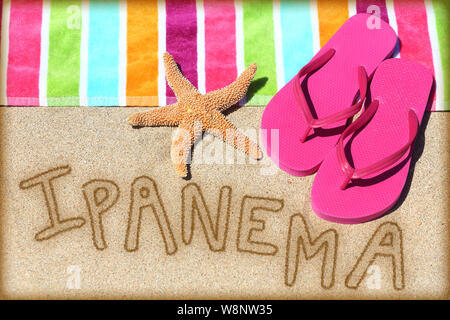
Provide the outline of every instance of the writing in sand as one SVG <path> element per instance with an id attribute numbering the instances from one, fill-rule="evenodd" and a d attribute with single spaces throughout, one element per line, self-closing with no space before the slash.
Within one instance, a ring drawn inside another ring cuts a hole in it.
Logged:
<path id="1" fill-rule="evenodd" d="M 92 179 L 83 184 L 80 191 L 84 196 L 88 218 L 80 217 L 61 219 L 53 181 L 71 173 L 70 165 L 50 169 L 20 182 L 20 188 L 29 192 L 36 192 L 32 196 L 37 197 L 37 191 L 48 213 L 48 225 L 35 235 L 35 240 L 44 241 L 66 232 L 83 227 L 89 218 L 92 232 L 93 246 L 98 250 L 107 250 L 102 220 L 103 215 L 115 206 L 120 196 L 120 188 L 114 181 L 101 179 Z M 318 236 L 312 237 L 308 226 L 301 213 L 292 213 L 288 225 L 284 274 L 285 286 L 294 286 L 303 259 L 309 260 L 318 255 L 322 255 L 321 268 L 321 288 L 328 289 L 334 286 L 339 234 L 332 228 L 324 230 Z M 201 227 L 197 232 L 203 232 L 210 250 L 214 252 L 225 252 L 229 225 L 231 194 L 231 186 L 222 186 L 219 190 L 216 216 L 211 215 L 211 205 L 206 202 L 200 186 L 194 183 L 186 183 L 181 192 L 181 236 L 183 244 L 188 245 L 192 242 L 194 231 L 194 219 L 199 219 Z M 142 214 L 153 214 L 155 218 L 167 256 L 176 254 L 178 246 L 164 205 L 163 196 L 159 193 L 157 184 L 151 177 L 141 176 L 131 181 L 127 229 L 124 239 L 124 250 L 132 252 L 138 250 Z M 380 224 L 366 244 L 345 280 L 346 287 L 356 289 L 367 274 L 369 268 L 378 256 L 390 257 L 392 265 L 392 282 L 395 289 L 400 290 L 404 288 L 404 278 L 402 232 L 399 226 L 393 222 L 385 222 Z M 237 252 L 270 256 L 276 255 L 279 251 L 278 246 L 273 243 L 253 240 L 256 233 L 264 233 L 266 225 L 265 216 L 283 211 L 284 199 L 279 199 L 244 195 L 240 201 L 240 208 L 236 247 Z"/>

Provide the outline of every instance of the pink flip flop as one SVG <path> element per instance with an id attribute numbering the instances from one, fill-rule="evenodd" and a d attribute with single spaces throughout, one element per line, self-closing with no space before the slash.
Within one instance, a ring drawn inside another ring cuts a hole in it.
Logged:
<path id="1" fill-rule="evenodd" d="M 368 74 L 372 74 L 377 66 L 385 59 L 391 55 L 396 45 L 397 37 L 393 29 L 386 22 L 380 21 L 380 29 L 372 29 L 367 26 L 367 22 L 370 15 L 364 14 L 358 14 L 347 20 L 344 24 L 328 42 L 300 72 L 276 94 L 264 110 L 261 123 L 263 144 L 268 154 L 281 169 L 293 175 L 302 176 L 314 173 L 319 167 L 326 155 L 336 144 L 347 123 L 347 119 L 359 112 L 364 99 Z M 277 142 L 271 141 L 273 130 L 278 130 L 279 138 Z M 359 88 L 361 97 L 359 102 L 355 103 Z M 278 143 L 276 150 L 273 143 Z"/>
<path id="2" fill-rule="evenodd" d="M 371 103 L 353 123 L 345 129 L 335 148 L 330 151 L 317 172 L 312 188 L 311 200 L 313 209 L 318 216 L 329 221 L 344 223 L 360 223 L 374 219 L 382 215 L 392 208 L 399 198 L 406 181 L 409 169 L 413 144 L 428 103 L 433 83 L 433 78 L 430 72 L 420 64 L 402 59 L 387 59 L 377 68 L 370 86 Z"/>

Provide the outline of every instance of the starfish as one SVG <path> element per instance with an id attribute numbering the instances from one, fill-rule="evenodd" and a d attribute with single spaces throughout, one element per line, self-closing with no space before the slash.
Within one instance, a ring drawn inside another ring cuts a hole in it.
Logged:
<path id="1" fill-rule="evenodd" d="M 176 171 L 180 177 L 188 177 L 187 164 L 189 160 L 191 150 L 194 144 L 204 131 L 218 137 L 257 160 L 261 158 L 262 154 L 258 146 L 229 122 L 221 112 L 236 104 L 244 97 L 257 69 L 256 64 L 250 65 L 233 83 L 221 89 L 202 94 L 182 74 L 172 56 L 166 52 L 163 57 L 167 80 L 177 99 L 176 103 L 145 112 L 133 114 L 128 118 L 128 122 L 134 127 L 149 126 L 179 126 L 172 140 L 171 153 L 171 158 Z"/>

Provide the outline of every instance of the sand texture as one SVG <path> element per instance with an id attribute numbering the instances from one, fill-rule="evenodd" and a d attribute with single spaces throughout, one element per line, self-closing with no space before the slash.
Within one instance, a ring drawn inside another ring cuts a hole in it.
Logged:
<path id="1" fill-rule="evenodd" d="M 309 197 L 314 176 L 297 178 L 275 169 L 266 155 L 260 163 L 243 163 L 243 153 L 227 149 L 222 141 L 207 134 L 195 147 L 190 181 L 179 178 L 170 161 L 170 149 L 173 127 L 132 129 L 126 122 L 128 116 L 143 109 L 125 108 L 2 108 L 0 112 L 2 143 L 1 282 L 1 295 L 6 298 L 181 298 L 241 299 L 246 298 L 330 299 L 347 298 L 445 298 L 448 293 L 449 224 L 448 213 L 448 128 L 450 113 L 432 113 L 425 121 L 427 127 L 418 139 L 413 157 L 415 162 L 400 202 L 391 213 L 375 221 L 358 225 L 341 225 L 321 220 L 312 211 Z M 249 107 L 236 110 L 226 117 L 251 137 L 259 125 L 263 108 Z M 221 151 L 227 151 L 228 159 L 235 164 L 225 164 Z"/>

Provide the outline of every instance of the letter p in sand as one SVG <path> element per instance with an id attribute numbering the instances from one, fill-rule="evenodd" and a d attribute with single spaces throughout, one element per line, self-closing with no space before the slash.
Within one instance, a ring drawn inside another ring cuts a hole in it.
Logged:
<path id="1" fill-rule="evenodd" d="M 104 237 L 102 219 L 102 215 L 112 207 L 115 205 L 119 197 L 119 188 L 113 181 L 105 180 L 92 180 L 83 185 L 83 193 L 87 206 L 90 218 L 93 235 L 93 240 L 95 247 L 99 250 L 104 250 L 107 246 Z"/>

